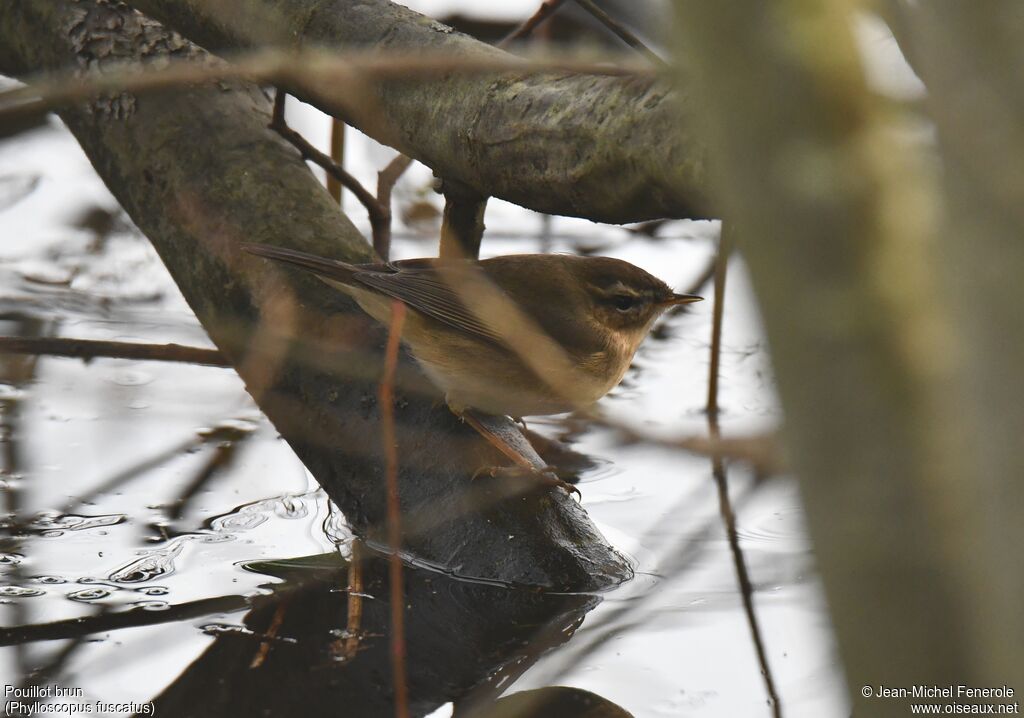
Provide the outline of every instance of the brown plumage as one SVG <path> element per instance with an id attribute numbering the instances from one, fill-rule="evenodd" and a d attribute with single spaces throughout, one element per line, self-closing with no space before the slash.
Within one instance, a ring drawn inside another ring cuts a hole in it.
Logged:
<path id="1" fill-rule="evenodd" d="M 305 269 L 354 298 L 367 313 L 384 324 L 389 322 L 391 300 L 401 300 L 409 308 L 402 339 L 457 413 L 468 407 L 489 413 L 516 416 L 557 413 L 591 405 L 618 384 L 655 319 L 670 305 L 699 301 L 700 297 L 675 294 L 665 283 L 634 265 L 612 258 L 539 254 L 511 255 L 482 260 L 413 259 L 389 263 L 355 265 L 267 245 L 245 244 L 245 251 Z M 532 333 L 521 331 L 513 305 L 533 327 L 555 342 L 554 346 Z M 492 296 L 512 303 L 495 309 L 487 298 Z M 560 346 L 557 356 L 545 347 Z"/>

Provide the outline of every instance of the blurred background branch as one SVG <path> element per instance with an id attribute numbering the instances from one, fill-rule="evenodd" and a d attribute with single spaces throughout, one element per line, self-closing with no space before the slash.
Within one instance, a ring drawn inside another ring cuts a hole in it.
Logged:
<path id="1" fill-rule="evenodd" d="M 716 196 L 728 222 L 736 222 L 764 317 L 787 419 L 785 437 L 804 496 L 809 524 L 831 608 L 853 701 L 871 715 L 904 715 L 907 707 L 891 700 L 862 703 L 859 686 L 1000 682 L 1021 676 L 1020 618 L 1007 604 L 1020 594 L 1019 562 L 1005 550 L 1019 544 L 1020 521 L 994 507 L 998 502 L 1019 517 L 1019 481 L 1003 482 L 1021 474 L 1021 454 L 1010 435 L 1020 436 L 1022 406 L 1018 399 L 1021 332 L 994 339 L 1020 322 L 1010 319 L 1022 267 L 1020 197 L 1000 210 L 986 204 L 1021 186 L 1017 152 L 1020 122 L 1001 124 L 996 94 L 952 107 L 971 108 L 972 118 L 949 133 L 954 147 L 985 129 L 986 146 L 1000 148 L 983 170 L 999 178 L 994 184 L 972 177 L 973 203 L 950 203 L 958 215 L 951 227 L 983 213 L 990 218 L 955 236 L 940 229 L 941 194 L 934 162 L 868 89 L 853 33 L 856 18 L 847 6 L 833 3 L 765 4 L 678 1 L 679 47 L 698 86 Z M 962 44 L 999 24 L 999 11 L 980 22 L 979 7 L 950 4 L 933 25 L 961 38 Z M 1019 23 L 1005 23 L 1001 37 L 1015 37 L 1000 50 L 973 45 L 964 53 L 994 60 L 978 77 L 1021 77 L 994 59 L 1020 57 Z M 946 291 L 953 275 L 984 263 L 987 278 L 972 284 L 972 302 Z M 991 431 L 988 439 L 963 452 L 978 416 Z M 960 68 L 956 89 L 977 87 L 962 57 L 943 66 Z M 939 122 L 949 107 L 940 87 L 932 101 Z M 941 159 L 959 177 L 957 154 L 944 147 Z M 960 411 L 965 390 L 977 411 Z"/>
<path id="2" fill-rule="evenodd" d="M 1024 619 L 1017 598 L 1024 594 L 1024 573 L 1017 548 L 1024 543 L 1021 509 L 1024 504 L 1024 452 L 1019 441 L 1024 434 L 1024 336 L 1021 311 L 1024 303 L 1024 114 L 1024 7 L 1018 1 L 991 1 L 975 7 L 945 0 L 918 5 L 901 0 L 895 4 L 917 54 L 917 69 L 928 88 L 928 107 L 936 124 L 943 165 L 941 201 L 949 212 L 936 235 L 935 244 L 942 294 L 957 336 L 958 381 L 947 386 L 949 410 L 942 420 L 952 422 L 961 436 L 956 446 L 964 473 L 951 479 L 948 494 L 957 521 L 949 541 L 972 593 L 968 606 L 971 658 L 987 676 L 1004 676 L 1015 685 L 1024 685 Z"/>

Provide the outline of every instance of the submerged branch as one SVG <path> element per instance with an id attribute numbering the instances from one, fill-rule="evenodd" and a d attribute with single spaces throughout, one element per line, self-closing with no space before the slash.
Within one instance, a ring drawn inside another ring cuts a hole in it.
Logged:
<path id="1" fill-rule="evenodd" d="M 230 361 L 218 350 L 173 344 L 151 344 L 56 337 L 0 337 L 0 353 L 57 356 L 88 360 L 96 358 L 112 358 L 179 362 L 218 367 L 231 367 Z"/>

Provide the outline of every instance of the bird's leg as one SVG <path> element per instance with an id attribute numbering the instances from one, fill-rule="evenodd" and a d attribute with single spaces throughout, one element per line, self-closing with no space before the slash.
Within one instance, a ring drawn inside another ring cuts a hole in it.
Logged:
<path id="1" fill-rule="evenodd" d="M 494 476 L 511 473 L 529 476 L 546 485 L 563 489 L 568 493 L 574 493 L 581 497 L 579 488 L 559 478 L 551 467 L 538 465 L 508 441 L 490 428 L 469 408 L 451 407 L 452 411 L 462 420 L 468 424 L 490 444 L 514 463 L 515 467 L 497 467 L 480 469 L 474 476 L 474 479 L 484 473 Z"/>

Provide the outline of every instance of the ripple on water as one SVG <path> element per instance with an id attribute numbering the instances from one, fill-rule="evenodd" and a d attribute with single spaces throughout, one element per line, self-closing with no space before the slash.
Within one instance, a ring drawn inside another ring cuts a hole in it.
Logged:
<path id="1" fill-rule="evenodd" d="M 770 551 L 787 552 L 803 552 L 810 548 L 801 508 L 797 506 L 782 507 L 766 515 L 745 517 L 737 529 L 737 535 L 746 546 Z"/>
<path id="2" fill-rule="evenodd" d="M 147 552 L 139 558 L 127 564 L 110 574 L 109 580 L 120 583 L 140 583 L 151 580 L 155 577 L 168 575 L 174 572 L 174 560 L 180 553 L 184 544 L 179 540 L 160 550 Z"/>
<path id="3" fill-rule="evenodd" d="M 292 520 L 304 518 L 309 515 L 309 508 L 304 497 L 287 495 L 279 498 L 262 500 L 242 506 L 231 512 L 212 519 L 210 525 L 213 530 L 219 532 L 231 532 L 251 530 L 263 524 L 273 515 L 283 519 Z"/>
<path id="4" fill-rule="evenodd" d="M 155 380 L 154 375 L 146 371 L 131 369 L 120 369 L 112 372 L 108 378 L 108 380 L 117 385 L 127 387 L 133 387 L 147 385 Z"/>
<path id="5" fill-rule="evenodd" d="M 50 538 L 63 535 L 65 531 L 79 531 L 114 525 L 126 521 L 127 517 L 123 514 L 87 515 L 44 513 L 37 516 L 30 525 L 32 529 L 42 532 L 42 536 Z"/>
<path id="6" fill-rule="evenodd" d="M 170 604 L 164 601 L 142 601 L 131 604 L 135 607 L 147 611 L 161 611 L 170 609 Z"/>

